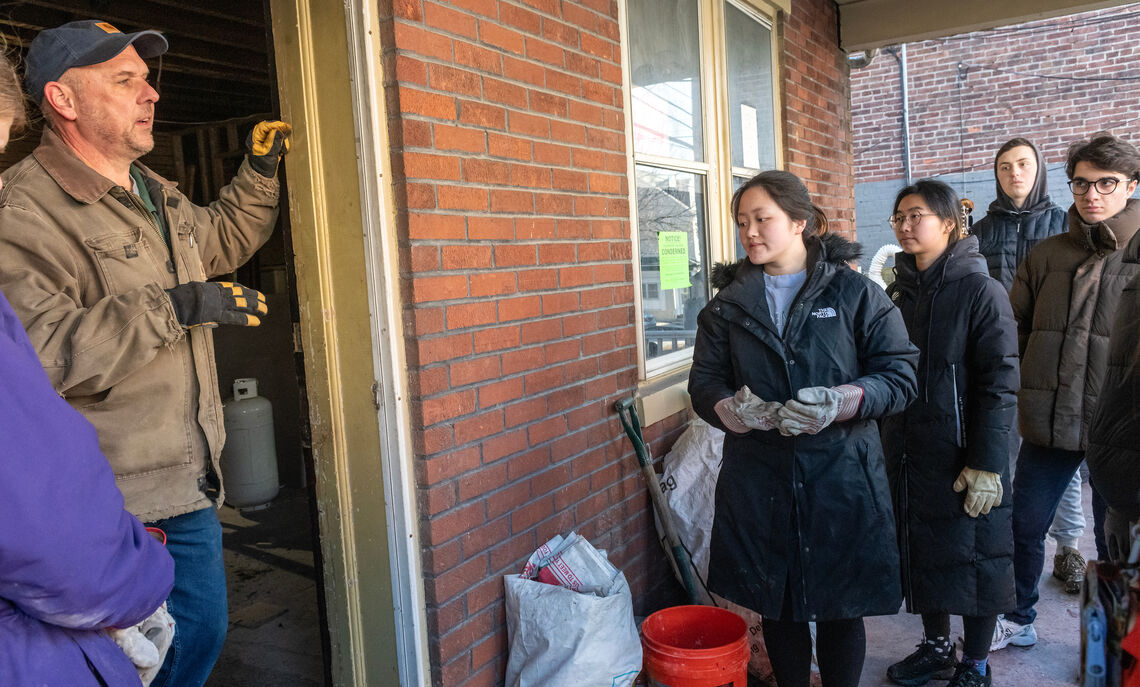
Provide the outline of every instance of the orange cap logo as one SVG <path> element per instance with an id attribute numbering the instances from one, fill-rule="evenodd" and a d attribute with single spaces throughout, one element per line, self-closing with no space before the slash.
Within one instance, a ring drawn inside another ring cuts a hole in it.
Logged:
<path id="1" fill-rule="evenodd" d="M 94 25 L 107 33 L 121 33 L 118 29 L 109 23 L 105 22 L 99 22 Z"/>

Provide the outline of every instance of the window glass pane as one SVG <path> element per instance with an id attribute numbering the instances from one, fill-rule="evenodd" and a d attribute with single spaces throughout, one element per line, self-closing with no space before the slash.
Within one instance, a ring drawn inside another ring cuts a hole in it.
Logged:
<path id="1" fill-rule="evenodd" d="M 632 88 L 631 101 L 635 152 L 692 161 L 703 161 L 704 154 L 701 137 L 701 124 L 698 13 L 696 0 L 628 0 Z"/>
<path id="2" fill-rule="evenodd" d="M 733 166 L 761 170 L 775 168 L 775 128 L 773 118 L 773 98 L 774 86 L 772 70 L 771 29 L 732 4 L 725 2 L 730 128 Z"/>
<path id="3" fill-rule="evenodd" d="M 687 353 L 694 341 L 697 315 L 709 299 L 706 229 L 705 180 L 703 175 L 638 165 L 636 169 L 637 206 L 646 360 L 680 352 Z"/>

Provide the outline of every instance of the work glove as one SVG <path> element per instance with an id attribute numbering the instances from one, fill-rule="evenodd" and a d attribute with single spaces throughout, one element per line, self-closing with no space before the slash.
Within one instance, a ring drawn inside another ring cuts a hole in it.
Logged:
<path id="1" fill-rule="evenodd" d="M 1003 495 L 1000 474 L 964 467 L 952 486 L 955 492 L 967 491 L 964 503 L 964 510 L 971 517 L 975 518 L 980 514 L 988 514 L 992 508 L 1000 503 Z"/>
<path id="2" fill-rule="evenodd" d="M 107 630 L 112 638 L 134 664 L 144 687 L 148 686 L 155 677 L 162 666 L 174 635 L 175 621 L 168 612 L 164 603 L 150 616 L 139 624 L 129 628 Z"/>
<path id="3" fill-rule="evenodd" d="M 269 178 L 275 177 L 278 164 L 282 155 L 289 151 L 289 137 L 291 133 L 291 125 L 281 121 L 262 121 L 255 125 L 247 135 L 246 146 L 249 152 L 249 162 L 251 167 L 262 176 Z"/>
<path id="4" fill-rule="evenodd" d="M 734 396 L 723 399 L 714 406 L 714 410 L 725 426 L 731 431 L 738 434 L 747 433 L 750 429 L 769 430 L 775 428 L 778 422 L 777 412 L 782 407 L 780 403 L 763 401 L 752 393 L 745 384 Z"/>
<path id="5" fill-rule="evenodd" d="M 795 436 L 801 434 L 815 435 L 834 421 L 844 421 L 855 416 L 863 396 L 863 389 L 857 386 L 846 384 L 835 387 L 809 387 L 798 390 L 796 399 L 789 400 L 779 412 L 779 431 L 786 436 Z"/>
<path id="6" fill-rule="evenodd" d="M 227 324 L 246 326 L 257 326 L 261 323 L 258 316 L 267 314 L 267 307 L 264 295 L 258 291 L 230 282 L 190 282 L 166 290 L 173 305 L 178 322 L 186 329 L 199 325 L 212 326 Z"/>

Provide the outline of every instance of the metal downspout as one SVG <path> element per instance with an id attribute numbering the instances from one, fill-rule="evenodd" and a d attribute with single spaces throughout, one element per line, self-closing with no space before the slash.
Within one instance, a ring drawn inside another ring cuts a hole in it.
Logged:
<path id="1" fill-rule="evenodd" d="M 910 126 L 908 80 L 906 49 L 905 43 L 886 50 L 895 57 L 899 65 L 899 73 L 902 108 L 902 157 L 905 179 L 905 185 L 909 186 L 912 181 L 912 175 L 910 145 Z"/>

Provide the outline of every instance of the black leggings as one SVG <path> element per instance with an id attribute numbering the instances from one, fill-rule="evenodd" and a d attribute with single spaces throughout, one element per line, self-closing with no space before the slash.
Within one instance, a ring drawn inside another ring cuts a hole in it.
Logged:
<path id="1" fill-rule="evenodd" d="M 866 637 L 862 618 L 817 622 L 816 651 L 823 687 L 858 687 L 865 657 Z M 812 645 L 808 623 L 764 618 L 762 627 L 764 639 L 778 687 L 809 687 Z M 791 589 L 785 591 L 785 601 L 781 618 L 791 618 Z"/>
<path id="2" fill-rule="evenodd" d="M 997 618 L 996 616 L 963 616 L 964 636 L 963 655 L 971 659 L 978 660 L 987 658 Z M 922 614 L 923 627 L 926 639 L 930 640 L 936 637 L 950 638 L 950 625 L 949 614 L 939 613 L 932 614 Z"/>

